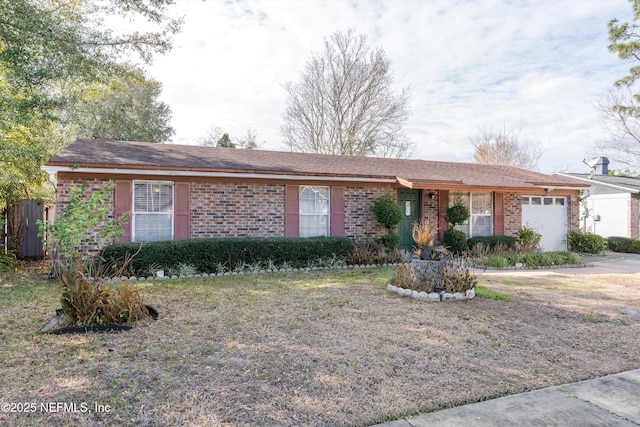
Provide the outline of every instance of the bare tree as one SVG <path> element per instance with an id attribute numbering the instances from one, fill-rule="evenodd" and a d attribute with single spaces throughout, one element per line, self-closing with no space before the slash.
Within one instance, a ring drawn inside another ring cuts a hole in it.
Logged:
<path id="1" fill-rule="evenodd" d="M 416 146 L 402 130 L 409 114 L 409 89 L 403 89 L 398 92 L 392 90 L 393 77 L 390 67 L 390 62 L 383 50 L 378 47 L 372 50 L 367 45 L 367 37 L 363 35 L 355 36 L 353 29 L 346 32 L 337 32 L 324 42 L 324 52 L 312 54 L 306 65 L 299 82 L 294 84 L 290 82 L 285 85 L 288 97 L 281 130 L 287 148 L 293 151 L 362 156 L 373 155 L 388 157 L 408 157 Z"/>
<path id="2" fill-rule="evenodd" d="M 512 128 L 507 130 L 505 126 L 502 130 L 497 130 L 486 128 L 479 129 L 480 135 L 476 136 L 470 138 L 474 149 L 473 159 L 475 163 L 502 165 L 508 165 L 526 169 L 536 169 L 538 161 L 542 154 L 541 149 L 539 145 L 520 141 L 520 131 L 516 131 Z"/>
<path id="3" fill-rule="evenodd" d="M 611 160 L 629 165 L 635 168 L 640 168 L 640 105 L 638 99 L 638 95 L 634 95 L 626 86 L 615 90 L 611 90 L 598 98 L 598 107 L 606 124 L 609 135 L 607 139 L 596 143 L 596 150 L 594 154 L 598 155 L 603 154 L 608 156 Z"/>

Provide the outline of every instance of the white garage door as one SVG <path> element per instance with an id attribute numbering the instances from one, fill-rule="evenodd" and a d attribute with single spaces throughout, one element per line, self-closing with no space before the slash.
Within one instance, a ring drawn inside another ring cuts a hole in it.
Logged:
<path id="1" fill-rule="evenodd" d="M 539 196 L 524 196 L 522 199 L 522 225 L 534 229 L 542 235 L 541 246 L 543 251 L 562 251 L 567 249 L 566 239 L 568 230 L 567 223 L 567 202 L 565 197 Z"/>

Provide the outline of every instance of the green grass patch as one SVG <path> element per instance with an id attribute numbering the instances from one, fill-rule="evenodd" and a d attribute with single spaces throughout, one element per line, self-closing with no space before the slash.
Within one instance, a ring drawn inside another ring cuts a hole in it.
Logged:
<path id="1" fill-rule="evenodd" d="M 592 316 L 586 315 L 588 316 L 583 316 L 582 315 L 581 320 L 586 323 L 596 323 L 594 324 L 603 323 L 607 323 L 610 321 L 609 320 L 604 318 Z"/>
<path id="2" fill-rule="evenodd" d="M 510 285 L 520 286 L 524 286 L 527 284 L 521 281 L 509 279 L 502 279 L 498 281 L 503 284 Z"/>
<path id="3" fill-rule="evenodd" d="M 476 296 L 492 299 L 499 301 L 511 302 L 515 302 L 515 298 L 509 295 L 489 289 L 483 286 L 479 285 L 476 288 Z"/>

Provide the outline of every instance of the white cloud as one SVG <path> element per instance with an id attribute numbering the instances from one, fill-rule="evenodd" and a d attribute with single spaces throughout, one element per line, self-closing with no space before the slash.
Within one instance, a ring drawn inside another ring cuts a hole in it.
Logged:
<path id="1" fill-rule="evenodd" d="M 412 116 L 405 129 L 418 144 L 414 157 L 439 160 L 468 161 L 471 155 L 470 136 L 477 134 L 478 127 L 514 127 L 521 130 L 521 138 L 541 142 L 544 152 L 539 167 L 546 172 L 561 169 L 581 170 L 589 147 L 605 134 L 593 99 L 626 73 L 628 66 L 607 50 L 607 22 L 614 17 L 629 21 L 632 13 L 628 0 L 541 0 L 537 2 L 420 0 L 390 1 L 258 1 L 178 0 L 173 12 L 186 18 L 183 31 L 175 37 L 175 50 L 153 63 L 150 73 L 164 84 L 163 100 L 171 106 L 177 142 L 194 142 L 213 125 L 221 126 L 233 136 L 243 135 L 248 127 L 255 128 L 264 148 L 276 149 L 282 147 L 279 129 L 286 99 L 283 83 L 297 80 L 311 52 L 322 50 L 323 39 L 336 31 L 350 28 L 367 35 L 372 46 L 381 45 L 391 60 L 397 88 L 411 87 Z"/>

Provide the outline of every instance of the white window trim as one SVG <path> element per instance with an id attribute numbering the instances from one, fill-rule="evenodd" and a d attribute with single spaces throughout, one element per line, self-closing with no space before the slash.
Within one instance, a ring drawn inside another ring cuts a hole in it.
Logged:
<path id="1" fill-rule="evenodd" d="M 135 185 L 138 183 L 171 184 L 172 198 L 171 223 L 171 239 L 169 240 L 174 240 L 175 232 L 175 183 L 172 181 L 139 180 L 138 180 L 132 180 L 131 195 L 131 241 L 133 242 L 137 242 L 135 232 L 136 229 L 135 224 L 136 213 L 135 208 Z M 166 212 L 140 212 L 140 214 L 153 215 L 158 214 L 166 214 Z"/>
<path id="2" fill-rule="evenodd" d="M 494 236 L 494 228 L 495 214 L 494 210 L 495 192 L 456 192 L 460 194 L 469 196 L 469 217 L 465 223 L 456 226 L 456 228 L 464 232 L 467 238 L 478 237 L 472 233 L 472 229 L 473 217 L 490 217 L 490 232 L 489 236 Z M 478 193 L 486 194 L 486 193 L 490 194 L 491 198 L 490 205 L 491 210 L 490 214 L 473 214 L 473 194 L 480 194 Z M 462 230 L 462 228 L 466 228 L 466 230 Z"/>
<path id="3" fill-rule="evenodd" d="M 326 235 L 327 237 L 331 235 L 331 188 L 332 187 L 328 186 L 300 185 L 298 192 L 298 202 L 300 207 L 300 198 L 302 191 L 306 188 L 327 188 L 327 195 L 328 207 L 326 216 L 327 218 L 327 226 Z M 302 229 L 302 225 L 303 221 L 300 219 L 304 216 L 318 216 L 323 214 L 313 213 L 303 213 L 299 206 L 298 212 L 300 217 L 298 230 L 299 236 L 303 237 Z M 317 237 L 315 236 L 307 236 L 310 237 Z"/>

